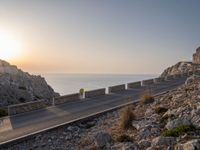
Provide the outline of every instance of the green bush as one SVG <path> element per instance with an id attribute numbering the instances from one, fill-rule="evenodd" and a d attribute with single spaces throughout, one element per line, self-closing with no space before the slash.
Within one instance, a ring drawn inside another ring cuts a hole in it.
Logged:
<path id="1" fill-rule="evenodd" d="M 80 95 L 83 95 L 84 93 L 84 89 L 82 87 L 79 91 Z"/>
<path id="2" fill-rule="evenodd" d="M 0 109 L 0 117 L 8 116 L 8 112 L 4 109 Z"/>
<path id="3" fill-rule="evenodd" d="M 176 137 L 177 137 L 185 133 L 193 130 L 195 128 L 193 126 L 187 125 L 181 125 L 177 127 L 169 130 L 164 131 L 161 135 L 165 137 L 171 136 Z"/>
<path id="4" fill-rule="evenodd" d="M 119 135 L 116 140 L 119 142 L 133 142 L 133 139 L 129 136 L 125 134 L 121 134 L 123 135 Z"/>
<path id="5" fill-rule="evenodd" d="M 123 108 L 122 109 L 120 113 L 120 125 L 122 128 L 123 129 L 128 129 L 132 127 L 132 122 L 135 118 L 135 116 L 133 112 L 133 108 L 131 106 L 127 106 Z"/>

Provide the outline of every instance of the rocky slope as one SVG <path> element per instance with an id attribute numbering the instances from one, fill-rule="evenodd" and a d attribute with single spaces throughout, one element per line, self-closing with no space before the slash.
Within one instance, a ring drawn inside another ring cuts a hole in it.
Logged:
<path id="1" fill-rule="evenodd" d="M 14 104 L 42 99 L 44 99 L 48 101 L 52 99 L 54 97 L 59 95 L 60 94 L 54 92 L 54 91 L 47 83 L 43 77 L 39 76 L 31 75 L 28 73 L 24 72 L 16 67 L 16 66 L 11 65 L 7 62 L 0 60 L 0 106 L 5 106 L 9 105 Z"/>
<path id="2" fill-rule="evenodd" d="M 165 76 L 177 74 L 188 73 L 190 71 L 197 72 L 195 71 L 200 71 L 200 64 L 196 64 L 191 62 L 178 62 L 178 63 L 172 66 L 167 68 L 168 69 L 165 69 L 161 75 L 161 77 L 165 77 Z"/>

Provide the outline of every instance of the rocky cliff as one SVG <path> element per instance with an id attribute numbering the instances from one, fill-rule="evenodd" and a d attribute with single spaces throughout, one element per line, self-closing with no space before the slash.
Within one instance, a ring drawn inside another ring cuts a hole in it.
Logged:
<path id="1" fill-rule="evenodd" d="M 167 68 L 168 69 L 165 69 L 161 75 L 161 77 L 165 77 L 165 76 L 178 74 L 187 73 L 191 71 L 193 72 L 200 71 L 200 64 L 195 64 L 191 62 L 178 62 L 178 63 L 172 66 Z"/>
<path id="2" fill-rule="evenodd" d="M 195 64 L 200 64 L 200 47 L 198 48 L 197 48 L 195 53 L 193 55 L 193 61 L 191 61 Z"/>
<path id="3" fill-rule="evenodd" d="M 184 61 L 179 62 L 176 64 L 170 67 L 169 67 L 166 69 L 164 71 L 161 75 L 161 77 L 165 77 L 165 76 L 178 74 L 187 73 L 192 71 L 193 72 L 200 72 L 200 47 L 198 48 L 197 48 L 195 53 L 194 53 L 192 58 L 192 62 Z"/>
<path id="4" fill-rule="evenodd" d="M 58 96 L 59 96 L 59 94 L 54 92 L 54 91 L 47 83 L 43 77 L 39 76 L 31 75 L 17 68 L 17 66 L 11 65 L 7 62 L 6 61 L 0 60 L 0 106 L 5 106 L 24 102 L 33 101 L 37 100 L 44 99 L 48 101 L 52 100 L 53 97 Z"/>

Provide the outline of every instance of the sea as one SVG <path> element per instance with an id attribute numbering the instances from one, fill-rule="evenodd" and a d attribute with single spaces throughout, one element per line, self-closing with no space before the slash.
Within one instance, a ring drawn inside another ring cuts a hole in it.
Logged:
<path id="1" fill-rule="evenodd" d="M 121 84 L 125 84 L 130 82 L 141 81 L 141 80 L 153 78 L 158 77 L 158 75 L 154 74 L 155 75 L 149 74 L 103 74 L 42 74 L 43 78 L 44 76 L 47 82 L 54 90 L 62 95 L 64 95 L 76 93 L 82 88 L 86 91 L 88 90 L 92 90 L 100 88 L 107 88 L 110 86 L 118 85 Z"/>

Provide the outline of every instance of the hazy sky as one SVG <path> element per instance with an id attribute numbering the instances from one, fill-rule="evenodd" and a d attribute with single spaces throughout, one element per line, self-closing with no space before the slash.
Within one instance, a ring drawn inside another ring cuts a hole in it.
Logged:
<path id="1" fill-rule="evenodd" d="M 17 41 L 21 43 L 21 54 L 11 59 L 7 59 L 12 63 L 17 64 L 21 69 L 35 73 L 55 72 L 64 73 L 152 73 L 160 73 L 167 67 L 181 60 L 191 60 L 192 54 L 200 44 L 200 14 L 199 10 L 200 4 L 200 0 L 14 0 L 0 0 L 0 31 L 8 32 L 14 35 Z"/>

